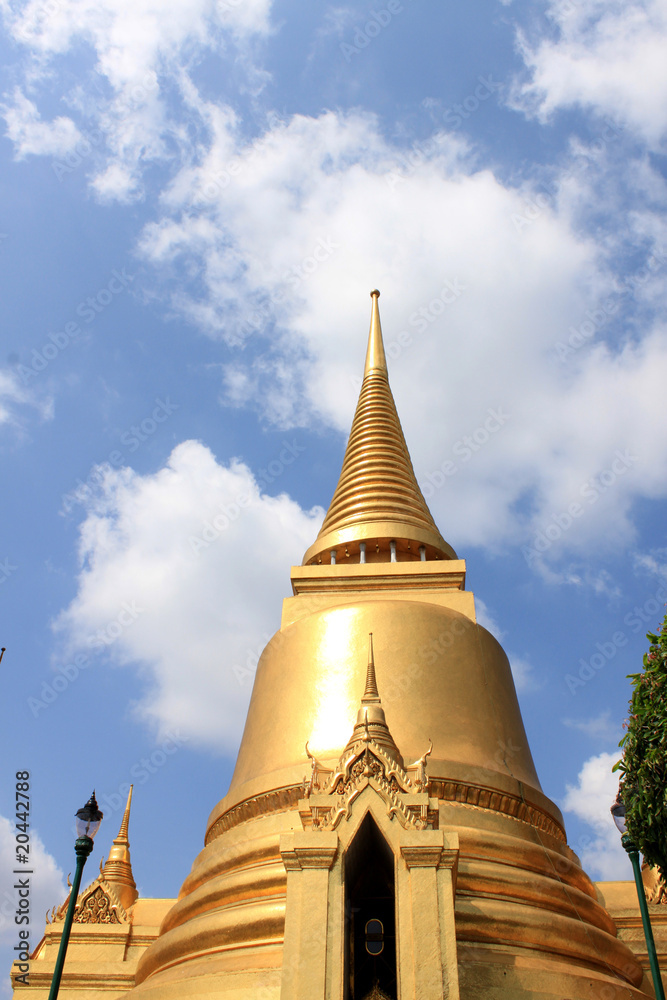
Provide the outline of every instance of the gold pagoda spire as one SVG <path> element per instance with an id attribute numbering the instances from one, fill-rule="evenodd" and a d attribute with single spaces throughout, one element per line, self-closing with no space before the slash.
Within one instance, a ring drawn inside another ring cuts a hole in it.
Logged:
<path id="1" fill-rule="evenodd" d="M 387 368 L 379 311 L 379 290 L 375 289 L 370 293 L 373 302 L 372 306 L 371 323 L 364 373 L 364 377 L 374 370 L 383 373 L 387 377 Z"/>
<path id="2" fill-rule="evenodd" d="M 133 786 L 131 784 L 126 806 L 118 835 L 114 840 L 108 857 L 101 874 L 106 881 L 112 884 L 123 906 L 126 910 L 134 903 L 138 896 L 137 888 L 133 876 L 131 864 L 128 832 Z"/>
<path id="3" fill-rule="evenodd" d="M 362 700 L 362 704 L 373 703 L 379 703 L 380 701 L 376 679 L 373 646 L 373 635 L 369 632 L 369 651 L 365 691 Z"/>
<path id="4" fill-rule="evenodd" d="M 366 742 L 370 739 L 383 748 L 388 755 L 403 766 L 403 759 L 390 732 L 378 691 L 375 669 L 372 633 L 369 633 L 369 647 L 368 662 L 365 687 L 353 732 L 344 753 L 354 750 L 362 742 Z"/>
<path id="5" fill-rule="evenodd" d="M 318 537 L 304 557 L 303 564 L 337 562 L 347 559 L 356 562 L 406 561 L 424 559 L 457 559 L 456 554 L 440 535 L 417 482 L 389 384 L 378 304 L 380 292 L 374 289 L 371 293 L 372 310 L 364 377 L 338 484 Z"/>

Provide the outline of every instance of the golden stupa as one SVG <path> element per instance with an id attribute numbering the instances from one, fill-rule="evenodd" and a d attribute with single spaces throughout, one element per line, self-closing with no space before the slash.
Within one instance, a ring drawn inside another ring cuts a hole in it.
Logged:
<path id="1" fill-rule="evenodd" d="M 229 791 L 210 814 L 203 847 L 171 908 L 158 909 L 163 922 L 135 940 L 131 981 L 86 986 L 71 979 L 71 997 L 132 996 L 132 1000 L 438 1000 L 520 1000 L 628 1000 L 649 994 L 630 896 L 618 890 L 614 905 L 625 913 L 631 948 L 621 940 L 604 900 L 567 845 L 561 812 L 542 792 L 529 749 L 507 657 L 494 637 L 476 622 L 474 596 L 464 590 L 465 564 L 440 534 L 417 483 L 389 385 L 375 290 L 364 378 L 339 481 L 319 535 L 291 576 L 293 595 L 284 601 L 281 627 L 264 650 L 258 666 L 245 729 Z M 136 907 L 126 838 L 105 869 L 126 912 Z"/>

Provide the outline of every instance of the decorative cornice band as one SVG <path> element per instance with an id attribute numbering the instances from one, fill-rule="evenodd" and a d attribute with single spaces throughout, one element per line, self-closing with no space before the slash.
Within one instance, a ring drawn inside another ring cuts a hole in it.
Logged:
<path id="1" fill-rule="evenodd" d="M 213 824 L 207 832 L 205 839 L 206 845 L 237 825 L 262 815 L 279 812 L 298 807 L 299 800 L 303 797 L 305 789 L 304 784 L 298 784 L 277 789 L 245 800 L 235 805 L 220 816 Z"/>
<path id="2" fill-rule="evenodd" d="M 466 782 L 432 778 L 429 782 L 429 796 L 444 802 L 454 802 L 506 815 L 525 823 L 566 844 L 566 836 L 564 830 L 551 815 L 517 795 L 506 793 L 486 787 Z M 205 842 L 209 843 L 227 831 L 244 822 L 262 815 L 289 810 L 297 807 L 304 794 L 304 784 L 299 784 L 271 791 L 240 802 L 219 817 L 208 831 Z"/>

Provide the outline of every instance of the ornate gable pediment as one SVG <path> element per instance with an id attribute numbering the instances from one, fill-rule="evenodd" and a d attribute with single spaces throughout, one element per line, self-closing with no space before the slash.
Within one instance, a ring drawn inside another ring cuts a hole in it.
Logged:
<path id="1" fill-rule="evenodd" d="M 119 924 L 128 922 L 128 917 L 126 912 L 115 892 L 113 886 L 100 876 L 80 895 L 74 913 L 73 922 L 85 924 Z M 47 913 L 47 923 L 55 923 L 64 921 L 69 901 L 69 895 L 61 906 L 52 910 L 50 917 Z"/>
<path id="2" fill-rule="evenodd" d="M 432 827 L 435 819 L 434 811 L 429 809 L 426 772 L 426 760 L 433 746 L 414 764 L 406 769 L 386 751 L 384 747 L 374 740 L 366 726 L 363 735 L 351 749 L 344 752 L 335 770 L 325 768 L 305 749 L 312 762 L 311 780 L 306 786 L 306 796 L 300 801 L 299 809 L 304 828 L 334 830 L 342 820 L 349 818 L 354 801 L 367 786 L 371 786 L 385 804 L 388 818 L 396 817 L 402 827 L 420 830 Z"/>

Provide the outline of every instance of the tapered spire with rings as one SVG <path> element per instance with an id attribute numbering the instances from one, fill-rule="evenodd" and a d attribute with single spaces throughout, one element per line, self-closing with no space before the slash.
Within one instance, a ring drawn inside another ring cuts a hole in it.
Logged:
<path id="1" fill-rule="evenodd" d="M 317 539 L 304 556 L 303 563 L 379 562 L 442 559 L 457 559 L 456 554 L 440 534 L 417 482 L 389 384 L 379 311 L 379 290 L 373 290 L 370 328 L 363 381 L 338 484 Z"/>
<path id="2" fill-rule="evenodd" d="M 131 784 L 126 805 L 119 832 L 112 845 L 109 855 L 101 873 L 104 879 L 113 885 L 122 904 L 127 909 L 133 904 L 138 897 L 138 893 L 131 866 L 129 843 L 129 824 L 133 787 Z"/>

